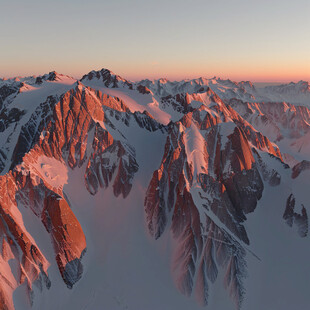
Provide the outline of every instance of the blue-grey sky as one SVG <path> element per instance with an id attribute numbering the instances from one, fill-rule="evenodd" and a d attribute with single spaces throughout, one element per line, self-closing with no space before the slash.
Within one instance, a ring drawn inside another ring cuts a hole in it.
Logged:
<path id="1" fill-rule="evenodd" d="M 118 74 L 130 79 L 166 77 L 176 79 L 204 76 L 208 77 L 217 76 L 239 80 L 268 81 L 282 81 L 306 79 L 310 80 L 310 0 L 304 0 L 144 0 L 83 0 L 26 0 L 0 0 L 0 77 L 21 75 L 40 74 L 54 70 L 77 77 L 93 69 L 108 68 Z"/>

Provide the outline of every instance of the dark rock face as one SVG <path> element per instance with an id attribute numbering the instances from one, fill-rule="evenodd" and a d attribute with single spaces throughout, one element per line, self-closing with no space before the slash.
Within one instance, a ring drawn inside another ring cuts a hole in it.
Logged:
<path id="1" fill-rule="evenodd" d="M 153 132 L 154 131 L 161 130 L 162 132 L 165 131 L 165 126 L 164 126 L 156 121 L 152 116 L 151 114 L 146 111 L 142 112 L 144 113 L 138 112 L 134 112 L 134 114 L 133 115 L 136 121 L 140 128 L 144 128 L 149 131 Z"/>
<path id="2" fill-rule="evenodd" d="M 242 219 L 245 214 L 252 212 L 255 210 L 257 202 L 262 196 L 264 186 L 258 170 L 255 168 L 243 172 L 238 172 L 228 179 L 224 180 L 224 184 L 227 190 L 229 196 L 235 208 L 240 215 L 239 215 Z"/>
<path id="3" fill-rule="evenodd" d="M 304 206 L 302 204 L 302 209 L 301 214 L 296 213 L 295 210 L 295 198 L 293 194 L 291 194 L 288 198 L 287 200 L 285 212 L 284 211 L 283 218 L 289 227 L 293 227 L 293 225 L 296 225 L 298 232 L 298 234 L 302 237 L 306 237 L 308 233 L 308 227 L 309 225 L 307 212 Z"/>
<path id="4" fill-rule="evenodd" d="M 14 94 L 17 94 L 20 88 L 21 86 L 22 88 L 22 83 L 15 83 L 11 85 L 4 85 L 0 87 L 0 111 L 2 110 L 4 102 L 8 97 Z"/>
<path id="5" fill-rule="evenodd" d="M 67 263 L 64 269 L 63 273 L 62 277 L 63 276 L 64 281 L 70 289 L 74 286 L 73 285 L 81 279 L 83 271 L 83 266 L 80 260 L 80 259 L 77 258 Z"/>
<path id="6" fill-rule="evenodd" d="M 193 111 L 193 109 L 190 105 L 189 95 L 187 94 L 178 94 L 174 96 L 170 95 L 169 95 L 165 97 L 161 98 L 161 102 L 164 107 L 168 106 L 172 106 L 176 111 L 181 113 L 185 113 Z"/>
<path id="7" fill-rule="evenodd" d="M 40 76 L 36 78 L 35 83 L 35 84 L 40 85 L 43 83 L 43 78 Z"/>
<path id="8" fill-rule="evenodd" d="M 298 177 L 302 172 L 310 169 L 310 161 L 304 160 L 303 161 L 295 165 L 292 170 L 292 178 L 294 179 Z"/>
<path id="9" fill-rule="evenodd" d="M 55 81 L 57 77 L 58 73 L 57 75 L 57 72 L 53 71 L 54 72 L 50 72 L 47 77 L 47 80 L 50 81 Z"/>
<path id="10" fill-rule="evenodd" d="M 142 94 L 150 94 L 151 92 L 146 86 L 138 85 L 137 87 L 137 91 Z"/>
<path id="11" fill-rule="evenodd" d="M 14 109 L 6 110 L 8 109 L 3 109 L 0 114 L 0 132 L 2 132 L 6 130 L 8 126 L 19 121 L 20 121 L 21 117 L 26 113 L 16 108 L 12 108 Z"/>

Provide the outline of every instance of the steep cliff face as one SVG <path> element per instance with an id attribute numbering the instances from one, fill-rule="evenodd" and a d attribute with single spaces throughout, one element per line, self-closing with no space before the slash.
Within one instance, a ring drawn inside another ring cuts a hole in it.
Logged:
<path id="1" fill-rule="evenodd" d="M 247 298 L 247 283 L 253 261 L 261 263 L 255 252 L 258 243 L 253 233 L 256 226 L 279 227 L 284 236 L 294 236 L 300 256 L 307 257 L 309 251 L 302 241 L 308 238 L 308 196 L 306 188 L 309 165 L 305 152 L 297 151 L 306 147 L 310 120 L 309 108 L 282 102 L 262 102 L 261 93 L 250 83 L 216 79 L 199 79 L 172 83 L 166 80 L 131 82 L 107 70 L 89 72 L 79 81 L 53 72 L 40 76 L 0 82 L 0 214 L 0 301 L 2 308 L 12 310 L 22 294 L 25 309 L 52 309 L 56 302 L 51 300 L 58 295 L 68 299 L 58 308 L 95 307 L 105 305 L 109 308 L 125 307 L 122 298 L 117 297 L 117 307 L 105 302 L 107 292 L 114 292 L 110 286 L 109 269 L 126 271 L 114 279 L 128 297 L 132 291 L 131 283 L 136 283 L 143 296 L 145 283 L 153 283 L 151 278 L 129 277 L 139 269 L 142 276 L 150 269 L 143 259 L 148 259 L 166 279 L 161 292 L 169 288 L 170 273 L 179 292 L 196 300 L 201 305 L 215 308 L 241 309 Z M 182 299 L 173 288 L 166 296 L 177 296 L 175 301 L 170 301 L 170 308 L 197 309 L 196 301 Z M 217 306 L 224 293 L 222 286 L 231 298 L 224 306 Z M 258 216 L 267 209 L 274 210 L 276 216 L 272 219 Z M 45 243 L 50 243 L 50 252 L 41 239 L 40 234 L 46 234 Z M 132 308 L 142 307 L 135 298 L 131 302 Z M 119 257 L 109 257 L 109 251 L 119 253 Z M 280 197 L 272 197 L 271 192 L 281 193 Z M 149 292 L 145 298 L 155 295 Z"/>
<path id="2" fill-rule="evenodd" d="M 46 196 L 44 203 L 44 207 L 42 213 L 42 221 L 47 230 L 51 235 L 55 251 L 57 263 L 61 274 L 64 281 L 70 289 L 81 277 L 83 272 L 83 266 L 81 262 L 81 259 L 86 250 L 86 242 L 84 234 L 80 225 L 68 204 L 66 200 L 60 196 L 53 194 Z"/>
<path id="3" fill-rule="evenodd" d="M 19 285 L 25 283 L 29 296 L 29 300 L 31 303 L 31 297 L 32 286 L 36 281 L 41 285 L 45 284 L 48 288 L 50 284 L 47 274 L 49 263 L 39 249 L 31 236 L 24 227 L 20 212 L 17 207 L 17 202 L 15 197 L 18 190 L 15 177 L 11 172 L 5 176 L 0 176 L 1 204 L 0 210 L 1 216 L 0 228 L 2 249 L 1 254 L 1 274 L 2 278 L 0 288 L 2 305 L 4 309 L 13 309 L 13 302 L 12 298 L 13 292 Z"/>
<path id="4" fill-rule="evenodd" d="M 70 287 L 81 277 L 83 268 L 81 262 L 82 256 L 86 250 L 86 243 L 83 231 L 78 221 L 63 196 L 61 185 L 61 181 L 56 183 L 61 187 L 55 188 L 51 183 L 53 176 L 42 177 L 39 171 L 30 170 L 26 163 L 15 168 L 12 173 L 0 177 L 1 185 L 1 220 L 2 254 L 1 258 L 6 274 L 2 274 L 4 280 L 1 284 L 3 303 L 9 309 L 13 309 L 12 296 L 13 290 L 23 283 L 26 285 L 29 303 L 32 304 L 34 296 L 33 291 L 33 284 L 42 290 L 43 285 L 49 290 L 51 283 L 47 273 L 50 263 L 41 252 L 35 241 L 24 226 L 23 220 L 20 208 L 30 208 L 34 215 L 40 219 L 50 235 L 54 246 L 55 256 L 58 266 L 65 283 Z M 47 163 L 43 159 L 41 166 L 52 162 L 47 158 Z M 53 163 L 56 170 L 57 159 Z M 44 170 L 47 176 L 48 170 Z M 58 173 L 53 177 L 59 177 Z M 31 155 L 35 155 L 33 151 Z"/>

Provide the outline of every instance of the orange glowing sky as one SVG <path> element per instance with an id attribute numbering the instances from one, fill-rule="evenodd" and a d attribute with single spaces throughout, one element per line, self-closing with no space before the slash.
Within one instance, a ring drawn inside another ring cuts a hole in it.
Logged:
<path id="1" fill-rule="evenodd" d="M 258 82 L 283 82 L 303 80 L 310 80 L 310 0 L 283 1 L 277 0 L 191 0 L 148 1 L 136 0 L 100 1 L 62 0 L 44 1 L 33 0 L 25 1 L 18 0 L 2 3 L 0 13 L 0 37 L 1 41 L 0 58 L 0 77 L 39 75 L 53 70 L 76 77 L 95 69 L 107 68 L 124 77 L 133 80 L 164 77 L 174 80 L 204 76 L 209 77 L 217 76 L 234 80 L 250 80 Z"/>

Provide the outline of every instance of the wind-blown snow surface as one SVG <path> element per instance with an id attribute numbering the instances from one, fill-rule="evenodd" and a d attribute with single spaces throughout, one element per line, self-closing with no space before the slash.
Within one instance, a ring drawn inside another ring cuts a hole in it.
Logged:
<path id="1" fill-rule="evenodd" d="M 308 232 L 310 159 L 309 147 L 310 117 L 309 84 L 302 82 L 257 89 L 249 82 L 235 82 L 215 78 L 173 82 L 165 80 L 130 82 L 104 69 L 90 72 L 79 81 L 53 72 L 43 76 L 0 81 L 0 166 L 1 170 L 0 183 L 0 301 L 3 309 L 13 310 L 114 309 L 186 310 L 193 309 L 231 310 L 235 309 L 272 310 L 306 309 L 310 303 L 307 284 L 310 277 L 310 253 Z"/>

